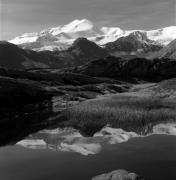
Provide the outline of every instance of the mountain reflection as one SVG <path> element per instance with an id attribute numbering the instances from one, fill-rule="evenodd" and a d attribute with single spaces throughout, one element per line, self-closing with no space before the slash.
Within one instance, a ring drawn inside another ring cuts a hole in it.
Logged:
<path id="1" fill-rule="evenodd" d="M 176 135 L 176 123 L 171 122 L 167 122 L 158 124 L 148 123 L 147 125 L 141 124 L 135 125 L 128 127 L 123 126 L 119 128 L 104 127 L 103 129 L 93 135 L 88 137 L 85 132 L 73 128 L 63 127 L 61 128 L 60 112 L 54 113 L 52 109 L 44 109 L 46 110 L 36 112 L 29 115 L 24 115 L 17 118 L 13 117 L 6 122 L 8 123 L 1 124 L 0 131 L 1 129 L 0 142 L 0 146 L 10 145 L 14 145 L 16 144 L 27 148 L 36 149 L 47 149 L 57 151 L 71 152 L 75 152 L 79 153 L 83 155 L 96 154 L 102 150 L 104 144 L 115 144 L 125 142 L 132 138 L 143 137 L 148 136 L 153 134 L 157 134 Z"/>
<path id="2" fill-rule="evenodd" d="M 103 147 L 104 144 L 113 144 L 122 143 L 127 141 L 132 138 L 150 136 L 148 135 L 159 134 L 172 135 L 176 135 L 176 123 L 162 123 L 164 124 L 159 124 L 152 127 L 152 130 L 148 131 L 148 134 L 146 134 L 148 127 L 146 127 L 146 130 L 140 134 L 138 134 L 134 132 L 128 132 L 121 129 L 117 129 L 109 127 L 104 127 L 101 131 L 94 134 L 94 136 L 90 137 L 83 137 L 83 136 L 79 131 L 72 128 L 65 128 L 63 129 L 59 128 L 51 130 L 43 130 L 31 135 L 30 135 L 25 139 L 16 144 L 27 148 L 36 149 L 48 149 L 56 151 L 72 152 L 76 152 L 81 154 L 84 155 L 91 155 L 99 153 Z"/>

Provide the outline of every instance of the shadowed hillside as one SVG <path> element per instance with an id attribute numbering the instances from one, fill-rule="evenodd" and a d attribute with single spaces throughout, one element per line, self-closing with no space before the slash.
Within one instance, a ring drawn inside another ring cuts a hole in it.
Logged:
<path id="1" fill-rule="evenodd" d="M 141 58 L 135 58 L 127 60 L 124 60 L 121 58 L 111 56 L 109 57 L 89 62 L 86 65 L 80 66 L 72 70 L 74 72 L 96 77 L 107 77 L 124 80 L 136 79 L 136 78 L 140 80 L 155 81 L 160 81 L 162 80 L 171 78 L 176 77 L 176 61 L 172 59 L 156 59 L 152 60 Z"/>
<path id="2" fill-rule="evenodd" d="M 38 52 L 30 50 L 21 49 L 21 48 L 13 44 L 3 41 L 0 42 L 0 66 L 13 69 L 21 69 L 42 68 L 60 68 L 73 66 L 77 65 L 81 65 L 91 60 L 102 58 L 108 56 L 108 52 L 94 43 L 84 38 L 78 38 L 68 50 L 62 51 L 53 51 L 55 52 L 48 51 L 44 51 Z"/>

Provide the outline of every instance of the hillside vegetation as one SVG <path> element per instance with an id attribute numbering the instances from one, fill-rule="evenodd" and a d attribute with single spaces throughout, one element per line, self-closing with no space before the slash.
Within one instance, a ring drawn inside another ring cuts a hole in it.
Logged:
<path id="1" fill-rule="evenodd" d="M 151 128 L 156 124 L 163 122 L 169 122 L 176 121 L 176 103 L 174 99 L 167 96 L 160 96 L 160 91 L 158 96 L 156 96 L 156 89 L 162 89 L 166 88 L 166 82 L 161 83 L 157 84 L 148 88 L 139 90 L 139 93 L 135 92 L 125 93 L 113 95 L 104 96 L 96 99 L 87 101 L 66 110 L 63 115 L 65 121 L 63 125 L 72 126 L 79 129 L 83 132 L 89 135 L 92 135 L 103 127 L 107 125 L 117 128 L 121 128 L 126 130 L 131 131 L 141 132 L 141 129 L 146 129 L 146 126 L 150 126 L 148 127 Z M 150 93 L 146 94 L 146 89 L 150 89 Z M 176 89 L 172 89 L 174 92 Z"/>

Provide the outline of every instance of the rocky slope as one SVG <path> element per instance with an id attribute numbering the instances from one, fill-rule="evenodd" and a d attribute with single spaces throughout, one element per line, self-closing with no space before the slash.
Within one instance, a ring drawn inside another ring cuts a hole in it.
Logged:
<path id="1" fill-rule="evenodd" d="M 139 31 L 136 31 L 125 37 L 122 37 L 113 42 L 107 43 L 105 46 L 107 50 L 108 51 L 117 56 L 118 55 L 133 55 L 145 53 L 149 53 L 153 52 L 158 51 L 163 47 L 155 42 L 156 41 L 151 40 L 148 38 L 146 33 L 143 33 Z"/>
<path id="2" fill-rule="evenodd" d="M 151 57 L 154 58 L 165 58 L 176 59 L 176 39 L 174 40 L 168 45 L 162 49 L 157 53 L 153 56 Z"/>

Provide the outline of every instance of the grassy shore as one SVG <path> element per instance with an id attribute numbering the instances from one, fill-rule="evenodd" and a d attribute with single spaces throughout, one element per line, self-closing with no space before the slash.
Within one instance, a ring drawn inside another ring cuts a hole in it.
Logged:
<path id="1" fill-rule="evenodd" d="M 141 129 L 151 125 L 152 126 L 156 124 L 161 122 L 165 122 L 176 121 L 176 107 L 175 102 L 164 98 L 155 97 L 149 96 L 151 97 L 132 96 L 125 94 L 120 94 L 118 95 L 114 95 L 107 97 L 86 101 L 63 112 L 64 124 L 68 126 L 72 126 L 79 129 L 87 134 L 91 135 L 102 128 L 108 124 L 113 127 L 118 128 L 122 128 L 126 130 L 131 131 L 141 132 Z"/>

